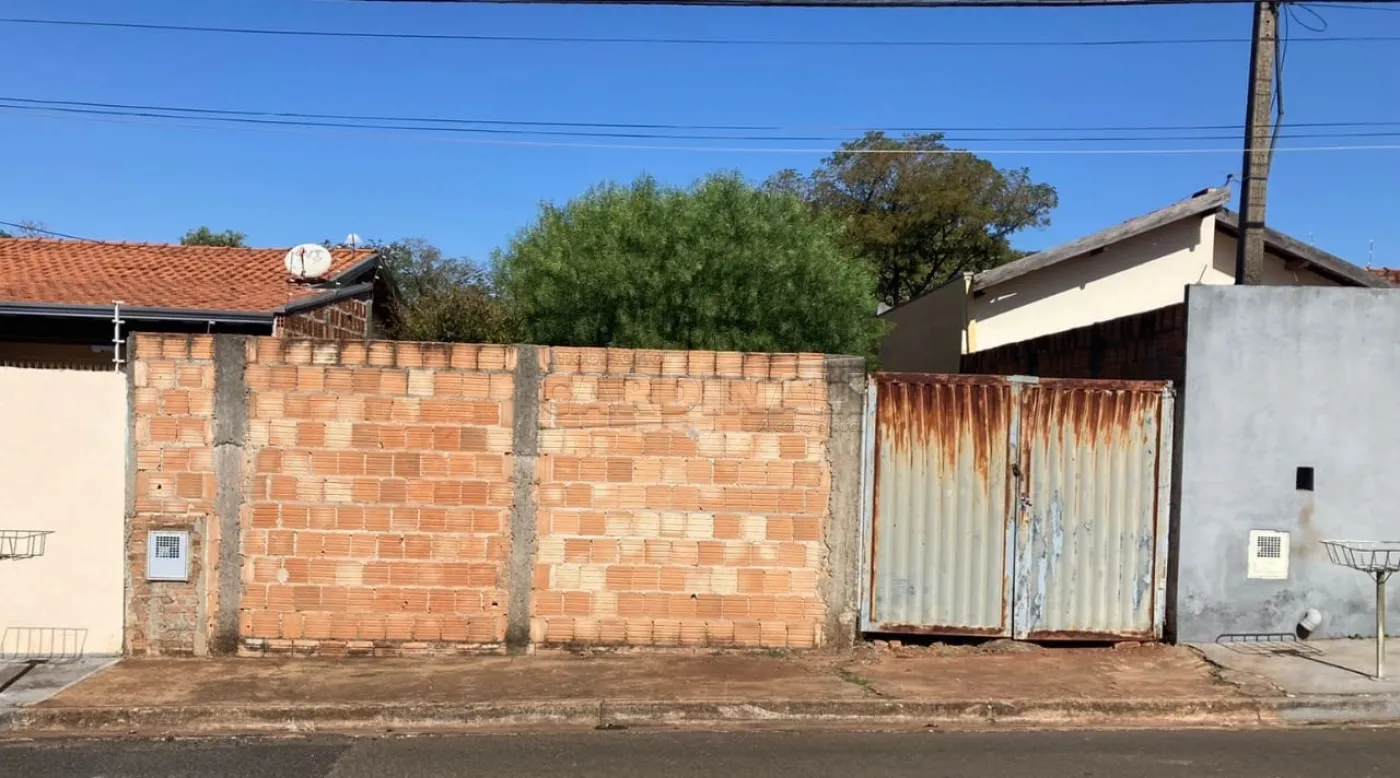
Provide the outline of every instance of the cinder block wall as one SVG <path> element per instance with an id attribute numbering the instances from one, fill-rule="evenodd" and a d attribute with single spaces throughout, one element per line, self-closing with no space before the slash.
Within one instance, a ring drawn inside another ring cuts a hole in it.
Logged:
<path id="1" fill-rule="evenodd" d="M 362 340 L 371 334 L 372 308 L 370 297 L 352 298 L 287 315 L 281 315 L 276 318 L 275 334 L 285 337 L 348 340 Z"/>
<path id="2" fill-rule="evenodd" d="M 130 653 L 240 653 L 398 654 L 520 649 L 536 644 L 773 646 L 803 648 L 854 640 L 863 369 L 858 358 L 749 354 L 142 335 L 133 348 L 134 444 L 127 639 Z M 164 525 L 193 531 L 196 572 L 189 583 L 145 583 L 144 532 Z M 182 389 L 204 392 L 193 405 L 183 405 Z"/>
<path id="3" fill-rule="evenodd" d="M 245 494 L 244 581 L 239 631 L 245 650 L 316 648 L 325 640 L 346 651 L 371 651 L 377 641 L 417 644 L 499 645 L 504 636 L 506 603 L 502 568 L 506 552 L 505 518 L 511 504 L 511 404 L 515 350 L 506 347 L 378 342 L 368 344 L 262 339 L 249 343 L 252 354 L 246 373 L 250 417 L 247 440 L 252 467 Z"/>
<path id="4" fill-rule="evenodd" d="M 818 644 L 825 611 L 817 586 L 824 565 L 823 520 L 828 511 L 830 481 L 825 451 L 829 429 L 823 356 L 554 349 L 540 414 L 539 538 L 532 637 L 545 643 L 624 643 L 636 645 L 724 645 L 808 648 Z"/>
<path id="5" fill-rule="evenodd" d="M 962 356 L 962 372 L 1002 375 L 1018 374 L 1051 377 L 1145 380 L 1172 380 L 1180 387 L 1185 377 L 1186 314 L 1184 303 L 1170 306 Z"/>

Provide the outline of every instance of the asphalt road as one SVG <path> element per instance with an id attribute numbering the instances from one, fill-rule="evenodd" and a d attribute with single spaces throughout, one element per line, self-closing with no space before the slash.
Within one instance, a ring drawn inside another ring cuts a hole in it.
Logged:
<path id="1" fill-rule="evenodd" d="M 849 778 L 863 776 L 926 778 L 1090 778 L 1206 776 L 1241 778 L 1315 778 L 1334 775 L 1358 778 L 1400 775 L 1400 739 L 1394 731 L 1297 730 L 1260 732 L 965 733 L 862 734 L 858 733 L 675 733 L 605 732 L 559 735 L 500 735 L 274 740 L 0 742 L 0 777 L 49 778 L 420 778 L 443 776 L 492 776 L 496 778 L 699 778 Z"/>

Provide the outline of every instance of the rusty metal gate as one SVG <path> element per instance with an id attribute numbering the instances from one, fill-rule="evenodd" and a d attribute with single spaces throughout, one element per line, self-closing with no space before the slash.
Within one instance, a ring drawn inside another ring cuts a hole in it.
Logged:
<path id="1" fill-rule="evenodd" d="M 1170 383 L 959 375 L 876 374 L 870 394 L 866 445 L 867 495 L 863 630 L 874 632 L 1017 637 L 1023 639 L 1159 639 L 1164 619 L 1171 429 L 1173 398 Z"/>

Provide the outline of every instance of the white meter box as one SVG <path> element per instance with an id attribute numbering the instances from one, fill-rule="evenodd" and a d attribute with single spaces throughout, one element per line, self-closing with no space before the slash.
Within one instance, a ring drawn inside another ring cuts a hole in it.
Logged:
<path id="1" fill-rule="evenodd" d="M 1254 530 L 1249 533 L 1249 551 L 1247 563 L 1247 577 L 1251 579 L 1280 580 L 1289 578 L 1289 534 L 1285 532 L 1264 530 Z"/>
<path id="2" fill-rule="evenodd" d="M 148 533 L 147 548 L 147 581 L 189 581 L 189 533 L 185 531 L 152 531 Z"/>

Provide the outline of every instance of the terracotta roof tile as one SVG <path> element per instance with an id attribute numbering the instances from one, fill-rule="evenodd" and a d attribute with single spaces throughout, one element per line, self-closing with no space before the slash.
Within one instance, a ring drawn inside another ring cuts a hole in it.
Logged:
<path id="1" fill-rule="evenodd" d="M 1393 285 L 1400 286 L 1400 269 L 1394 268 L 1379 268 L 1367 267 L 1366 270 L 1370 273 L 1385 280 Z"/>
<path id="2" fill-rule="evenodd" d="M 282 262 L 287 248 L 233 248 L 134 243 L 115 243 L 32 238 L 0 238 L 0 302 L 108 305 L 118 299 L 128 306 L 247 312 L 271 312 L 291 302 L 315 294 L 319 290 L 291 281 Z M 331 276 L 372 255 L 368 250 L 334 249 Z"/>

